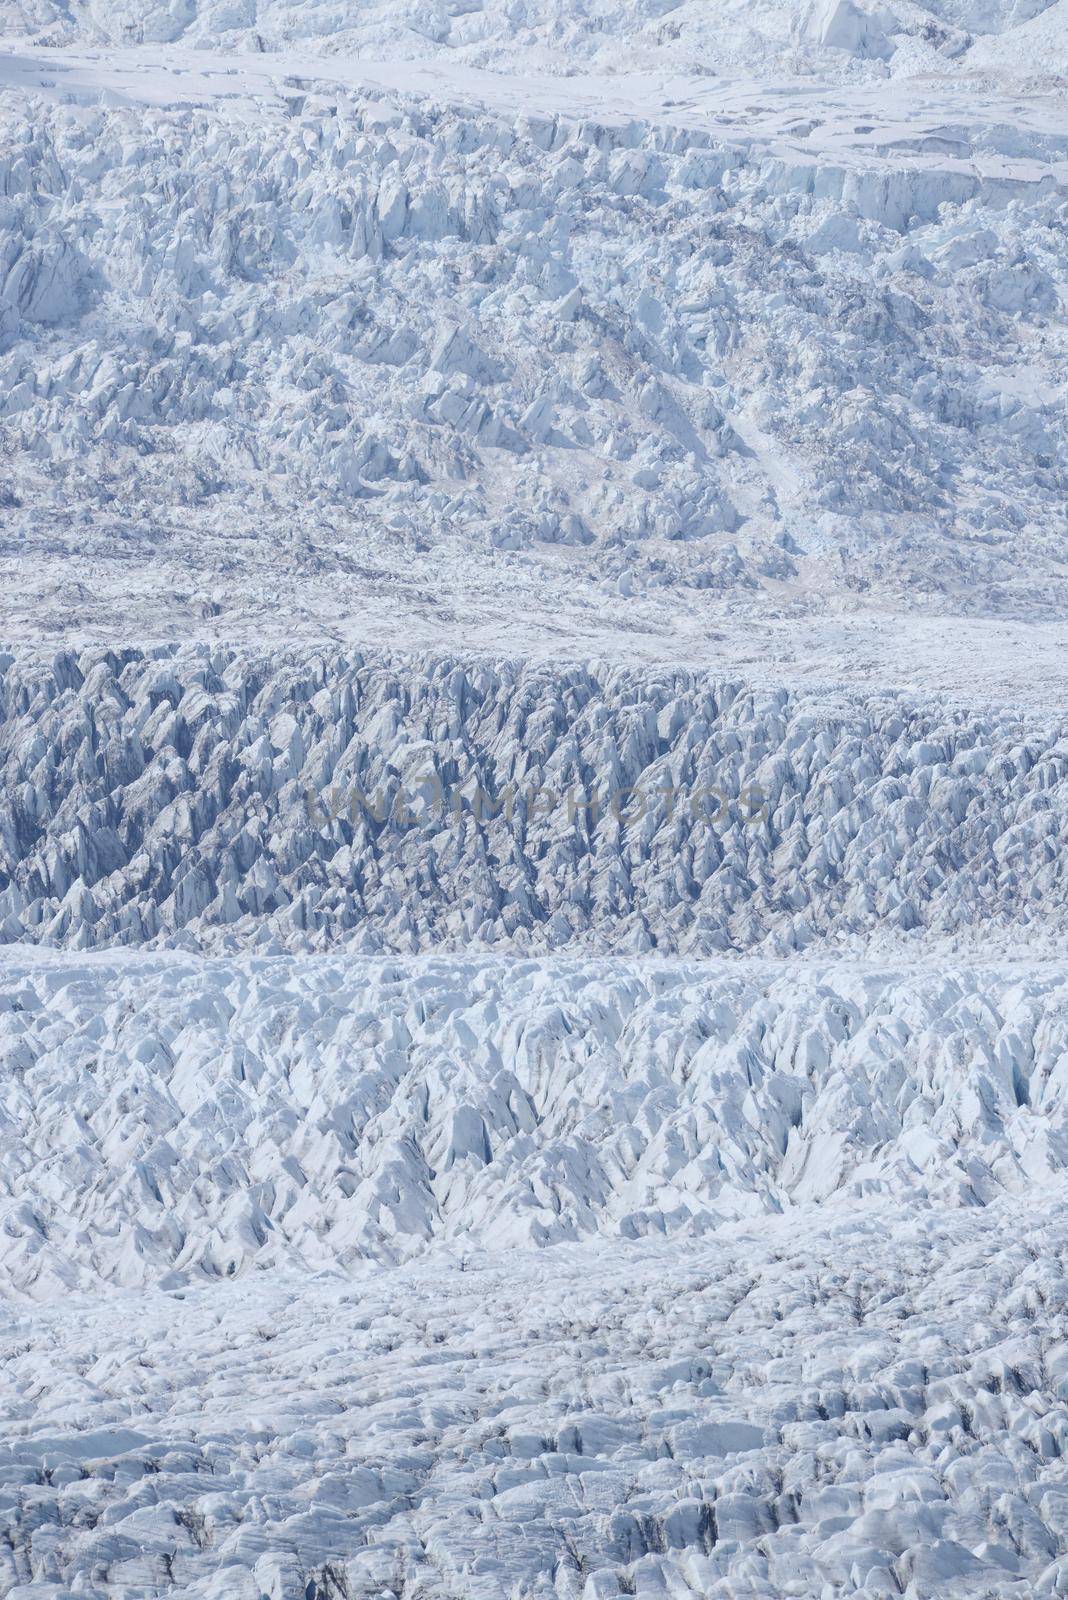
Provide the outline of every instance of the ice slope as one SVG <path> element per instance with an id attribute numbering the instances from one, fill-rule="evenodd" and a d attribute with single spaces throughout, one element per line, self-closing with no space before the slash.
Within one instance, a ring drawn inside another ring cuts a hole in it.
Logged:
<path id="1" fill-rule="evenodd" d="M 1018 74 L 1052 73 L 1068 78 L 1068 7 L 1063 0 L 1057 1 L 1010 31 L 1004 39 L 979 40 L 969 55 L 969 63 L 980 69 L 1014 72 Z"/>
<path id="2" fill-rule="evenodd" d="M 179 942 L 213 948 L 325 949 L 343 940 L 362 950 L 581 948 L 590 951 L 797 951 L 827 940 L 863 944 L 926 932 L 965 941 L 1064 936 L 1068 759 L 1063 719 L 971 711 L 894 695 L 828 702 L 677 671 L 541 667 L 369 655 L 258 655 L 203 647 L 175 652 L 61 652 L 51 664 L 9 654 L 0 681 L 0 939 L 74 946 Z"/>
<path id="3" fill-rule="evenodd" d="M 0 1459 L 0 1489 L 10 1522 L 0 1550 L 0 1580 L 13 1600 L 177 1596 L 209 1600 L 622 1600 L 825 1600 L 1030 1599 L 1064 1594 L 1068 1499 L 1065 1483 L 1064 1200 L 1029 1200 L 977 1210 L 909 1215 L 894 1230 L 873 1210 L 823 1221 L 801 1234 L 793 1218 L 747 1225 L 683 1251 L 656 1243 L 435 1260 L 357 1277 L 259 1275 L 201 1292 L 117 1294 L 13 1311 L 4 1330 L 0 1385 L 9 1422 Z"/>
<path id="4" fill-rule="evenodd" d="M 973 1208 L 1062 1187 L 1068 1162 L 1068 974 L 1055 963 L 931 970 L 816 963 L 715 965 L 430 958 L 405 964 L 329 959 L 206 961 L 177 956 L 47 957 L 7 953 L 0 1011 L 0 1285 L 6 1295 L 51 1300 L 72 1289 L 185 1285 L 267 1269 L 354 1270 L 366 1262 L 396 1263 L 445 1246 L 470 1252 L 592 1239 L 709 1238 L 734 1220 L 791 1213 L 802 1231 L 868 1208 L 887 1218 L 911 1208 Z"/>
<path id="5" fill-rule="evenodd" d="M 51 44 L 79 39 L 119 46 L 167 43 L 271 52 L 308 44 L 323 52 L 413 60 L 444 58 L 502 69 L 538 65 L 569 75 L 581 64 L 609 74 L 638 65 L 722 72 L 749 70 L 775 76 L 815 70 L 878 74 L 936 66 L 947 72 L 969 68 L 977 38 L 1006 41 L 993 63 L 1003 70 L 1014 65 L 1013 44 L 1035 18 L 1057 7 L 1056 0 L 759 0 L 629 0 L 623 4 L 592 0 L 377 0 L 357 5 L 341 0 L 44 0 L 2 0 L 0 25 L 12 32 L 37 31 Z"/>
<path id="6" fill-rule="evenodd" d="M 777 640 L 748 644 L 743 626 L 779 625 L 787 653 L 819 664 L 825 618 L 867 619 L 879 648 L 920 616 L 1063 619 L 1065 256 L 1068 115 L 1063 87 L 1027 91 L 992 75 L 718 80 L 678 66 L 559 77 L 531 65 L 505 74 L 458 64 L 451 52 L 417 63 L 313 54 L 39 45 L 12 37 L 0 53 L 0 399 L 2 571 L 11 628 L 27 636 L 408 639 L 523 652 L 583 648 L 706 660 L 717 635 L 728 668 L 780 658 Z"/>

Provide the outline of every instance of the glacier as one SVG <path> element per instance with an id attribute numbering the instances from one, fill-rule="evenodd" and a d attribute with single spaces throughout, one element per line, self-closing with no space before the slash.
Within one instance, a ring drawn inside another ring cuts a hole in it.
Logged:
<path id="1" fill-rule="evenodd" d="M 974 69 L 955 49 L 911 62 L 915 19 L 890 63 L 795 39 L 791 78 L 761 77 L 682 74 L 670 38 L 596 73 L 600 56 L 568 44 L 569 72 L 470 65 L 464 45 L 441 45 L 424 59 L 364 60 L 378 34 L 306 36 L 327 10 L 297 6 L 261 51 L 232 29 L 209 46 L 200 12 L 166 47 L 98 38 L 111 4 L 12 43 L 0 63 L 0 408 L 9 618 L 21 638 L 256 641 L 264 637 L 547 653 L 756 662 L 791 655 L 812 672 L 830 620 L 854 636 L 845 659 L 892 648 L 897 629 L 940 618 L 1011 659 L 991 623 L 1054 622 L 1063 614 L 1065 191 L 1068 160 L 1061 81 Z M 587 44 L 612 39 L 607 21 L 591 16 Z M 158 8 L 176 24 L 190 7 Z"/>
<path id="2" fill-rule="evenodd" d="M 948 705 L 891 694 L 832 700 L 682 672 L 300 653 L 290 657 L 200 647 L 181 650 L 60 652 L 50 661 L 10 656 L 1 678 L 0 941 L 89 946 L 181 942 L 209 949 L 328 949 L 344 941 L 365 952 L 469 947 L 637 952 L 797 951 L 830 942 L 861 950 L 925 934 L 978 948 L 1024 936 L 1053 949 L 1065 926 L 1068 739 L 1059 719 Z"/>
<path id="3" fill-rule="evenodd" d="M 1019 1600 L 1068 1595 L 1068 994 L 1065 506 L 1068 499 L 1068 0 L 177 0 L 0 0 L 0 1595 L 16 1600 Z"/>

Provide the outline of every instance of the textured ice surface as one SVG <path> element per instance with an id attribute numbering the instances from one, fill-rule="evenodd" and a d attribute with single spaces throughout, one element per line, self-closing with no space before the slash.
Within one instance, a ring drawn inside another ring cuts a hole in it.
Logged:
<path id="1" fill-rule="evenodd" d="M 0 1282 L 20 1296 L 51 1298 L 68 1288 L 181 1284 L 279 1266 L 316 1270 L 404 1260 L 444 1243 L 471 1249 L 603 1238 L 704 1237 L 735 1218 L 868 1202 L 975 1207 L 1058 1183 L 1068 1163 L 1068 975 L 1059 964 L 929 971 L 818 963 L 679 964 L 428 958 L 408 963 L 307 958 L 206 961 L 176 956 L 54 957 L 7 954 L 0 1025 L 3 1146 L 0 1163 Z"/>
<path id="2" fill-rule="evenodd" d="M 787 0 L 681 0 L 630 0 L 626 3 L 513 0 L 375 0 L 355 6 L 350 0 L 57 0 L 1 0 L 0 23 L 12 31 L 34 30 L 50 44 L 78 39 L 114 45 L 172 43 L 275 52 L 306 44 L 334 55 L 378 55 L 405 61 L 450 59 L 501 68 L 535 62 L 569 75 L 585 64 L 609 74 L 635 66 L 725 72 L 745 67 L 773 75 L 823 71 L 881 78 L 891 73 L 914 73 L 918 67 L 967 70 L 979 43 L 994 42 L 978 59 L 1002 71 L 1019 66 L 1022 50 L 1041 24 L 1057 24 L 1064 0 Z M 1055 73 L 1063 58 L 1028 59 L 1027 72 Z"/>
<path id="3" fill-rule="evenodd" d="M 0 50 L 0 425 L 7 614 L 21 636 L 321 638 L 685 659 L 790 662 L 853 675 L 923 614 L 973 618 L 974 639 L 1024 677 L 1031 645 L 990 632 L 990 619 L 1063 618 L 1065 220 L 1068 136 L 1064 82 L 969 68 L 964 38 L 991 52 L 1028 28 L 1057 33 L 1057 9 L 948 7 L 945 19 L 911 6 L 893 58 L 817 42 L 884 14 L 840 0 L 803 23 L 795 6 L 744 11 L 759 36 L 780 39 L 773 65 L 743 52 L 723 79 L 690 34 L 737 43 L 753 33 L 729 11 L 562 7 L 559 19 L 465 9 L 406 16 L 396 6 L 263 8 L 175 6 L 115 6 L 73 8 L 78 26 L 10 36 Z M 860 619 L 871 624 L 830 670 L 826 619 Z M 510 64 L 452 38 L 449 29 L 512 40 Z M 904 648 L 898 660 L 923 679 L 926 648 Z"/>
<path id="4" fill-rule="evenodd" d="M 966 710 L 890 695 L 826 701 L 780 691 L 758 692 L 687 671 L 532 667 L 324 654 L 265 657 L 203 647 L 147 657 L 136 652 L 61 652 L 51 664 L 10 656 L 0 679 L 0 940 L 74 945 L 165 943 L 317 949 L 345 941 L 362 950 L 582 948 L 626 952 L 794 951 L 828 940 L 872 943 L 925 931 L 974 943 L 1015 934 L 1064 935 L 1068 753 L 1062 718 Z"/>
<path id="5" fill-rule="evenodd" d="M 890 1219 L 884 1205 L 837 1218 L 760 1220 L 682 1249 L 659 1242 L 468 1257 L 454 1251 L 409 1268 L 371 1269 L 356 1277 L 256 1275 L 214 1288 L 82 1298 L 10 1312 L 2 1337 L 6 1427 L 0 1485 L 10 1520 L 0 1568 L 18 1600 L 49 1596 L 380 1597 L 607 1600 L 622 1596 L 759 1600 L 820 1596 L 1003 1597 L 1060 1596 L 1066 1582 L 1065 1245 L 1063 1202 L 1030 1200 L 950 1213 L 919 1211 Z"/>
<path id="6" fill-rule="evenodd" d="M 0 1594 L 13 1600 L 846 1600 L 1068 1596 L 1068 1364 L 1065 594 L 1068 17 L 1064 0 L 368 0 L 0 0 L 0 1243 Z"/>

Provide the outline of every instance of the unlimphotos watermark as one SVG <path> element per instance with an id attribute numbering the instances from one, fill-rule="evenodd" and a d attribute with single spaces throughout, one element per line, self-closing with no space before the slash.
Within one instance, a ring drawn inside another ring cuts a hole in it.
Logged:
<path id="1" fill-rule="evenodd" d="M 413 783 L 396 780 L 368 793 L 358 787 L 335 784 L 321 791 L 306 790 L 307 814 L 318 828 L 344 819 L 353 825 L 362 820 L 404 828 L 418 826 L 433 818 L 482 821 L 547 818 L 558 812 L 565 813 L 570 827 L 582 822 L 592 828 L 608 817 L 622 823 L 634 823 L 654 811 L 668 822 L 682 810 L 694 820 L 723 825 L 732 822 L 752 823 L 764 813 L 766 798 L 759 784 L 744 784 L 735 793 L 713 785 L 701 786 L 658 784 L 584 789 L 575 785 L 559 788 L 543 784 L 506 783 L 492 790 L 476 779 L 448 784 L 433 772 Z"/>

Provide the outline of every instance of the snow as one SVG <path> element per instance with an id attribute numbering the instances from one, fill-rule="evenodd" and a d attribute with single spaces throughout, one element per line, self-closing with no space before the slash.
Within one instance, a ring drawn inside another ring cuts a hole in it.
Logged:
<path id="1" fill-rule="evenodd" d="M 1066 1255 L 1068 1083 L 1066 607 L 1068 19 L 1061 0 L 0 0 L 0 1593 L 15 1600 L 835 1600 L 1024 1600 L 1068 1594 Z"/>
<path id="2" fill-rule="evenodd" d="M 347 1596 L 537 1597 L 865 1595 L 1026 1597 L 1064 1592 L 1064 1476 L 1063 1343 L 1051 1322 L 1063 1295 L 1063 1224 L 1056 1201 L 905 1216 L 892 1231 L 873 1213 L 818 1223 L 799 1236 L 795 1218 L 741 1227 L 680 1252 L 663 1243 L 435 1257 L 404 1269 L 370 1269 L 359 1277 L 269 1275 L 196 1291 L 128 1292 L 11 1312 L 1 1373 L 11 1422 L 2 1467 L 13 1535 L 0 1549 L 9 1594 L 25 1600 L 44 1595 Z"/>
<path id="3" fill-rule="evenodd" d="M 209 50 L 200 11 L 175 43 L 102 46 L 96 34 L 112 12 L 77 12 L 84 28 L 10 37 L 0 52 L 0 431 L 6 456 L 3 567 L 12 630 L 22 639 L 293 638 L 559 656 L 670 659 L 808 678 L 822 667 L 829 636 L 865 635 L 882 658 L 929 618 L 937 642 L 899 653 L 934 688 L 938 650 L 972 657 L 997 648 L 999 626 L 1063 618 L 1065 201 L 1068 149 L 1063 85 L 977 71 L 953 55 L 888 79 L 885 65 L 834 76 L 837 46 L 766 77 L 694 75 L 693 60 L 627 55 L 597 72 L 598 54 L 503 63 L 442 46 L 377 58 L 327 27 L 327 7 L 285 14 L 285 52 L 255 51 L 238 28 Z M 1016 647 L 1001 651 L 994 676 L 1018 670 Z M 1057 633 L 1031 688 L 1060 655 Z"/>
<path id="4" fill-rule="evenodd" d="M 706 1240 L 739 1219 L 792 1215 L 821 1227 L 859 1210 L 968 1209 L 1063 1187 L 1068 1163 L 1065 1062 L 1068 973 L 1055 961 L 944 968 L 846 963 L 662 963 L 429 957 L 387 962 L 363 959 L 55 956 L 7 953 L 0 1044 L 5 1076 L 0 1278 L 8 1294 L 42 1300 L 102 1286 L 179 1288 L 276 1269 L 355 1270 L 368 1262 L 395 1265 L 433 1252 L 554 1246 L 596 1238 Z M 105 1225 L 85 1232 L 84 1196 Z"/>

